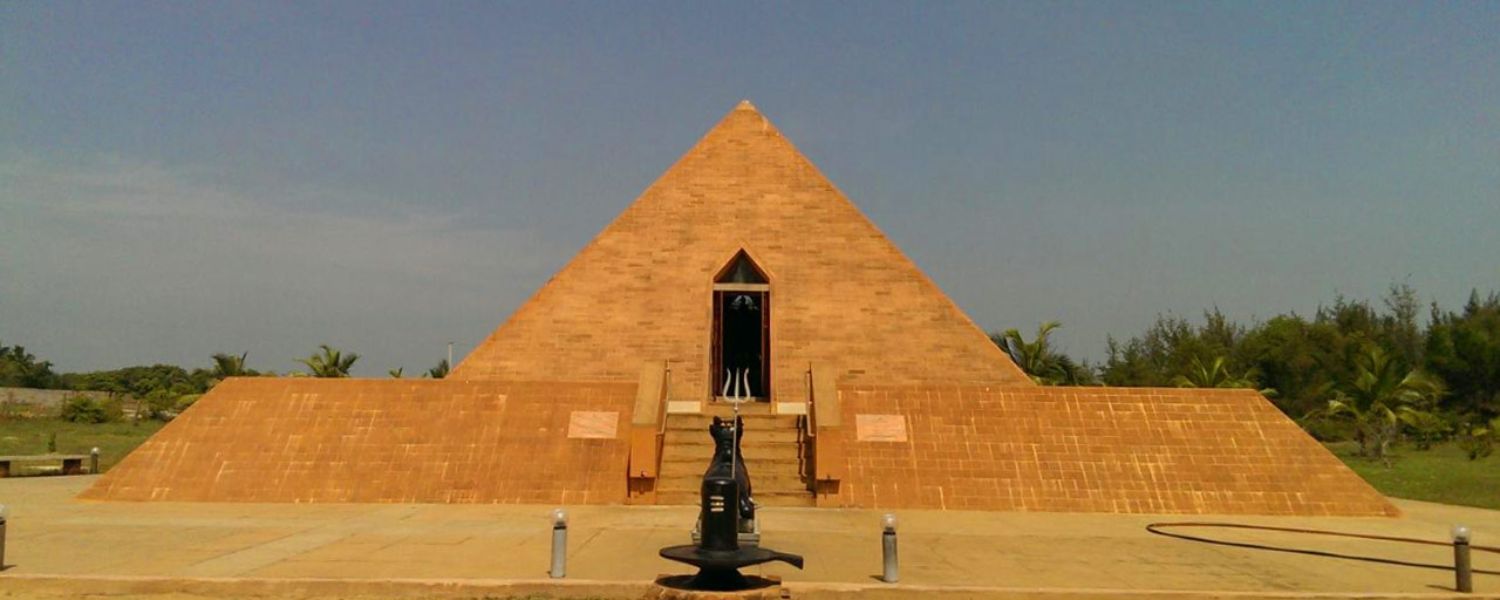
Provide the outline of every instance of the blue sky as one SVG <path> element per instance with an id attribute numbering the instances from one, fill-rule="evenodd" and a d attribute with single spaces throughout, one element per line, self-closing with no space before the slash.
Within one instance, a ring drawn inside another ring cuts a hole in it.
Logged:
<path id="1" fill-rule="evenodd" d="M 1375 300 L 1393 283 L 1410 282 L 1425 299 L 1456 307 L 1471 290 L 1500 287 L 1500 3 L 679 3 L 10 3 L 0 4 L 0 336 L 72 371 L 157 362 L 204 366 L 213 351 L 249 352 L 251 367 L 287 370 L 322 342 L 363 354 L 359 374 L 425 370 L 455 341 L 459 356 L 479 342 L 741 98 L 749 98 L 979 323 L 990 330 L 1062 320 L 1056 340 L 1072 354 L 1101 359 L 1107 335 L 1128 338 L 1165 313 L 1195 317 L 1212 305 L 1243 321 L 1314 308 L 1336 295 Z"/>

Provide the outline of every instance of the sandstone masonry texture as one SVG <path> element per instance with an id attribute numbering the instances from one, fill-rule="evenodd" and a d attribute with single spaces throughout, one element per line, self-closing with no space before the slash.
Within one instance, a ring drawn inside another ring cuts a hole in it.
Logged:
<path id="1" fill-rule="evenodd" d="M 821 454 L 818 506 L 1154 513 L 1244 513 L 1300 515 L 1392 515 L 1394 507 L 1256 392 L 1250 390 L 1038 388 L 909 260 L 753 107 L 742 102 L 443 380 L 328 380 L 297 378 L 232 378 L 220 384 L 81 495 L 89 499 L 271 502 L 395 502 L 609 504 L 630 501 L 627 480 L 634 434 L 645 431 L 634 460 L 655 463 L 659 443 L 674 444 L 666 470 L 690 475 L 697 466 L 681 457 L 691 443 L 710 448 L 691 428 L 654 439 L 656 418 L 647 413 L 664 380 L 667 400 L 709 400 L 713 278 L 739 251 L 745 251 L 769 277 L 771 392 L 776 402 L 805 403 L 817 388 L 818 440 L 786 451 L 791 492 Z M 652 492 L 657 470 L 643 466 L 636 500 L 671 502 L 671 486 Z M 799 440 L 799 429 L 761 429 L 759 435 Z M 638 385 L 646 385 L 643 414 L 635 415 Z M 669 365 L 671 374 L 645 369 L 642 363 Z M 829 377 L 810 380 L 810 364 Z"/>
<path id="2" fill-rule="evenodd" d="M 863 415 L 891 415 L 908 420 L 905 442 L 857 441 L 853 429 L 841 429 L 849 475 L 840 487 L 836 504 L 866 508 L 931 508 L 991 510 L 1152 513 L 1395 516 L 1395 507 L 1254 390 L 1053 387 L 909 386 L 845 386 L 839 391 L 846 424 Z"/>
<path id="3" fill-rule="evenodd" d="M 891 383 L 981 383 L 1031 385 L 1029 380 L 948 297 L 898 249 L 764 117 L 746 101 L 729 114 L 453 371 L 459 379 L 586 380 L 635 381 L 642 360 L 670 361 L 673 369 L 672 396 L 695 399 L 709 395 L 713 277 L 743 248 L 770 279 L 772 396 L 781 399 L 803 400 L 809 363 L 836 364 L 847 381 Z"/>
<path id="4" fill-rule="evenodd" d="M 225 381 L 108 472 L 79 497 L 87 499 L 189 501 L 291 502 L 618 503 L 624 499 L 628 439 L 569 439 L 568 427 L 574 411 L 614 412 L 627 419 L 635 391 L 634 383 L 486 382 L 321 379 L 301 378 L 232 378 Z"/>

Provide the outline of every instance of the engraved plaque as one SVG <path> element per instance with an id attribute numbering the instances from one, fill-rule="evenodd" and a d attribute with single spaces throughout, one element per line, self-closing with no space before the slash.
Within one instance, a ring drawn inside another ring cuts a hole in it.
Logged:
<path id="1" fill-rule="evenodd" d="M 901 415 L 885 415 L 857 414 L 856 419 L 856 429 L 857 441 L 864 442 L 904 442 L 908 441 L 905 417 Z"/>
<path id="2" fill-rule="evenodd" d="M 618 423 L 618 412 L 588 411 L 575 411 L 570 414 L 568 437 L 574 439 L 616 439 Z"/>

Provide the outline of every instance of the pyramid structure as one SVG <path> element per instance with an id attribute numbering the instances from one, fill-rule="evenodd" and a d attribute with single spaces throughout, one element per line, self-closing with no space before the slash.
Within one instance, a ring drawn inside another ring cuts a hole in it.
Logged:
<path id="1" fill-rule="evenodd" d="M 760 360 L 766 372 L 754 395 L 797 419 L 794 459 L 817 506 L 1204 514 L 1394 515 L 1392 505 L 1255 391 L 1041 387 L 1033 384 L 944 293 L 747 101 L 736 107 L 441 381 L 232 377 L 216 387 L 82 493 L 85 499 L 292 502 L 654 503 L 668 420 L 677 410 L 709 412 L 721 394 L 721 291 L 746 292 L 763 304 Z M 753 273 L 753 283 L 725 279 L 729 272 Z M 747 466 L 756 473 L 755 454 L 746 447 Z"/>
<path id="2" fill-rule="evenodd" d="M 1030 380 L 987 336 L 749 102 L 742 102 L 453 370 L 461 379 L 633 380 L 643 356 L 673 363 L 673 393 L 688 397 L 715 391 L 709 374 L 713 276 L 743 250 L 769 277 L 773 296 L 770 343 L 771 397 L 803 395 L 807 364 L 821 362 L 839 363 L 848 380 L 890 383 L 979 383 L 1030 385 Z"/>

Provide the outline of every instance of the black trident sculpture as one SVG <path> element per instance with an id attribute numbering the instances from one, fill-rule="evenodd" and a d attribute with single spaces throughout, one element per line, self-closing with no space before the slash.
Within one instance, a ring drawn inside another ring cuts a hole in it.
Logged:
<path id="1" fill-rule="evenodd" d="M 661 557 L 699 567 L 699 573 L 688 583 L 692 589 L 726 591 L 745 589 L 749 584 L 738 568 L 774 561 L 786 562 L 799 569 L 803 568 L 803 558 L 798 555 L 783 553 L 757 546 L 740 547 L 738 538 L 742 514 L 748 519 L 754 519 L 754 504 L 749 495 L 750 485 L 748 473 L 739 457 L 739 442 L 743 432 L 743 421 L 737 418 L 732 423 L 715 417 L 709 431 L 715 442 L 716 451 L 702 482 L 700 519 L 701 538 L 698 544 L 672 546 L 661 549 L 659 553 Z"/>

